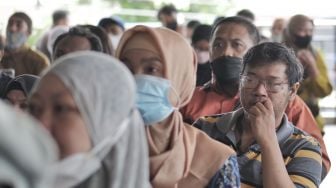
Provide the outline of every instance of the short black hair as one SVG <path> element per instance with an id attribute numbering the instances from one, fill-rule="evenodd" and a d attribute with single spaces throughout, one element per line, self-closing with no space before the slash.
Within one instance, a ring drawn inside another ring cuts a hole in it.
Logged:
<path id="1" fill-rule="evenodd" d="M 201 24 L 198 20 L 192 20 L 188 22 L 186 26 L 187 26 L 187 28 L 195 29 L 195 28 Z"/>
<path id="2" fill-rule="evenodd" d="M 173 4 L 168 4 L 170 5 L 165 5 L 159 9 L 157 16 L 158 20 L 160 20 L 160 15 L 162 14 L 167 15 L 171 15 L 178 12 L 177 11 L 177 10 Z"/>
<path id="3" fill-rule="evenodd" d="M 192 42 L 192 44 L 194 44 L 199 41 L 201 40 L 205 40 L 209 41 L 210 40 L 210 36 L 212 28 L 211 25 L 203 24 L 199 25 L 198 25 L 195 29 L 193 33 L 191 38 Z"/>
<path id="4" fill-rule="evenodd" d="M 238 11 L 236 15 L 239 16 L 249 19 L 252 21 L 256 20 L 255 19 L 255 15 L 250 10 L 246 9 L 241 9 L 243 10 Z"/>
<path id="5" fill-rule="evenodd" d="M 237 24 L 242 26 L 246 28 L 254 44 L 255 45 L 259 43 L 260 41 L 260 35 L 258 30 L 256 26 L 251 22 L 245 18 L 238 16 L 234 16 L 230 17 L 227 17 L 219 20 L 213 25 L 210 37 L 211 40 L 213 36 L 215 31 L 220 25 L 229 24 Z"/>
<path id="6" fill-rule="evenodd" d="M 31 18 L 25 13 L 23 12 L 16 12 L 10 16 L 9 20 L 13 17 L 21 18 L 23 20 L 27 23 L 28 29 L 28 33 L 31 34 L 32 32 L 32 28 L 33 26 Z"/>
<path id="7" fill-rule="evenodd" d="M 88 39 L 91 45 L 91 50 L 101 52 L 103 52 L 103 48 L 102 43 L 100 40 L 98 36 L 97 36 L 89 30 L 91 29 L 81 26 L 77 26 L 70 28 L 70 30 L 66 33 L 64 33 L 58 37 L 57 38 L 54 43 L 53 48 L 53 52 L 55 51 L 56 47 L 61 40 L 68 36 L 77 36 L 84 37 Z"/>
<path id="8" fill-rule="evenodd" d="M 88 25 L 78 25 L 78 27 L 82 27 L 87 28 L 100 39 L 103 48 L 103 52 L 110 55 L 113 55 L 114 53 L 112 45 L 108 35 L 103 28 L 100 28 L 102 27 L 86 24 Z"/>
<path id="9" fill-rule="evenodd" d="M 112 17 L 103 18 L 99 21 L 98 26 L 99 26 L 103 28 L 106 28 L 111 25 L 116 25 L 120 27 L 124 32 L 125 28 L 123 21 L 119 18 L 114 16 Z"/>
<path id="10" fill-rule="evenodd" d="M 68 11 L 64 10 L 58 10 L 54 11 L 52 15 L 53 23 L 53 24 L 57 24 L 60 20 L 65 19 L 68 17 L 69 13 Z"/>
<path id="11" fill-rule="evenodd" d="M 243 58 L 243 66 L 241 74 L 243 74 L 247 65 L 251 67 L 254 67 L 267 64 L 278 63 L 282 63 L 287 66 L 286 70 L 286 74 L 288 78 L 289 85 L 291 86 L 296 83 L 301 81 L 303 77 L 303 68 L 301 64 L 296 57 L 294 51 L 288 48 L 282 44 L 274 42 L 265 42 L 250 48 Z"/>

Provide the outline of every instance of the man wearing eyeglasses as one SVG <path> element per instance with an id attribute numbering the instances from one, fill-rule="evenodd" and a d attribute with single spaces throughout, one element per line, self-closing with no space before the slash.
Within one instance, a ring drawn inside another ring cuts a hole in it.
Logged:
<path id="1" fill-rule="evenodd" d="M 279 43 L 263 43 L 251 48 L 244 57 L 239 92 L 242 108 L 235 111 L 219 115 L 210 116 L 196 121 L 194 125 L 204 131 L 213 138 L 232 147 L 237 152 L 239 168 L 240 168 L 242 186 L 253 187 L 318 187 L 321 181 L 322 165 L 321 149 L 318 142 L 313 138 L 294 126 L 288 119 L 285 113 L 286 108 L 289 102 L 294 99 L 302 78 L 303 72 L 302 66 L 297 60 L 294 53 Z"/>
<path id="2" fill-rule="evenodd" d="M 240 101 L 239 88 L 240 74 L 242 67 L 242 58 L 247 52 L 251 48 L 259 43 L 259 35 L 256 26 L 244 18 L 238 17 L 228 17 L 215 23 L 212 29 L 210 39 L 210 63 L 212 67 L 212 80 L 204 86 L 196 88 L 192 98 L 188 105 L 181 109 L 181 112 L 185 121 L 191 123 L 202 117 L 216 114 L 220 114 L 232 111 L 239 107 Z M 323 139 L 322 135 L 312 114 L 307 106 L 300 97 L 296 96 L 293 100 L 290 101 L 285 111 L 289 121 L 299 128 L 310 134 L 318 140 L 322 148 L 323 164 L 323 170 L 321 176 L 322 180 L 326 175 L 330 168 L 330 162 Z"/>

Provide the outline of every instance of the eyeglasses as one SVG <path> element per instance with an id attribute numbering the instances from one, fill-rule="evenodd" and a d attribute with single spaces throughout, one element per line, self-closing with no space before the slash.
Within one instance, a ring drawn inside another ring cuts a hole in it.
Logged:
<path id="1" fill-rule="evenodd" d="M 278 82 L 269 80 L 262 80 L 252 76 L 242 75 L 241 76 L 241 83 L 242 87 L 244 87 L 248 89 L 253 89 L 257 88 L 258 85 L 262 82 L 266 90 L 266 91 L 273 92 L 279 92 L 284 89 L 283 85 L 289 84 L 288 83 L 287 81 L 282 82 Z"/>

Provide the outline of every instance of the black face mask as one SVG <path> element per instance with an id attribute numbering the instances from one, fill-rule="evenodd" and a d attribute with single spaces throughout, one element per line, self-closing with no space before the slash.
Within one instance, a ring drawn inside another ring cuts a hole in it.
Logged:
<path id="1" fill-rule="evenodd" d="M 312 36 L 310 35 L 302 36 L 294 35 L 294 43 L 297 47 L 301 49 L 306 48 L 308 47 L 312 40 Z"/>
<path id="2" fill-rule="evenodd" d="M 171 21 L 173 22 L 168 22 L 166 25 L 166 27 L 172 30 L 176 31 L 177 29 L 178 24 L 177 23 L 176 21 Z"/>
<path id="3" fill-rule="evenodd" d="M 238 92 L 240 74 L 242 66 L 242 59 L 237 57 L 226 56 L 222 56 L 212 61 L 211 64 L 212 71 L 215 76 L 217 84 L 218 85 L 219 85 L 221 90 L 222 90 L 227 94 L 232 97 L 233 96 Z"/>

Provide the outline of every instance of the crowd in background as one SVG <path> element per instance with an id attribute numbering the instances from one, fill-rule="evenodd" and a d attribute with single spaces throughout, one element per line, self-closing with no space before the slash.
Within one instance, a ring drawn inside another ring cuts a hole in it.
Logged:
<path id="1" fill-rule="evenodd" d="M 323 53 L 312 45 L 314 22 L 309 16 L 300 14 L 294 15 L 287 20 L 280 18 L 274 19 L 270 38 L 263 36 L 254 24 L 255 16 L 251 11 L 244 9 L 229 17 L 220 16 L 210 25 L 193 19 L 184 26 L 177 22 L 177 9 L 172 5 L 166 5 L 158 11 L 157 18 L 163 25 L 157 28 L 141 25 L 126 29 L 123 20 L 115 16 L 103 18 L 95 25 L 81 24 L 69 26 L 69 11 L 57 10 L 52 15 L 53 24 L 41 37 L 34 49 L 26 44 L 33 29 L 33 21 L 25 12 L 15 12 L 8 19 L 5 36 L 0 36 L 0 131 L 0 187 L 88 187 L 92 188 L 137 187 L 318 187 L 329 172 L 331 164 L 323 138 L 325 124 L 317 101 L 331 94 L 333 87 L 329 79 Z"/>

